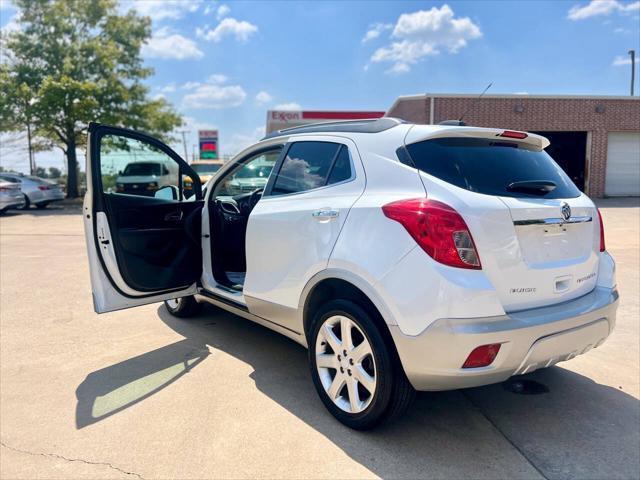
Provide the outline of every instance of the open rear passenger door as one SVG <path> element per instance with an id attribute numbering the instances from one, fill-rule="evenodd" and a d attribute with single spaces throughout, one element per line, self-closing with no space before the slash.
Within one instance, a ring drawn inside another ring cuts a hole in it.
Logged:
<path id="1" fill-rule="evenodd" d="M 87 191 L 84 202 L 83 214 L 95 312 L 102 313 L 147 304 L 195 293 L 202 268 L 201 231 L 202 190 L 199 177 L 188 164 L 168 146 L 149 136 L 130 130 L 92 123 L 89 127 L 87 162 Z M 188 199 L 183 189 L 184 178 L 190 178 L 192 185 Z"/>

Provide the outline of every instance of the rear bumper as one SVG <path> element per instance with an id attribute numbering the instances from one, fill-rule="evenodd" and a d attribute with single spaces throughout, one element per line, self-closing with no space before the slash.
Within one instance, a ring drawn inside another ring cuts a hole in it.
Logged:
<path id="1" fill-rule="evenodd" d="M 404 335 L 396 325 L 389 327 L 405 371 L 412 385 L 418 390 L 445 390 L 478 386 L 504 381 L 513 375 L 523 374 L 570 359 L 602 344 L 614 328 L 618 299 L 617 289 L 598 287 L 590 293 L 574 300 L 555 305 L 512 313 L 505 316 L 463 319 L 441 319 L 436 321 L 420 334 L 415 336 Z M 500 342 L 501 348 L 493 363 L 486 367 L 462 369 L 462 365 L 471 351 L 478 346 Z"/>

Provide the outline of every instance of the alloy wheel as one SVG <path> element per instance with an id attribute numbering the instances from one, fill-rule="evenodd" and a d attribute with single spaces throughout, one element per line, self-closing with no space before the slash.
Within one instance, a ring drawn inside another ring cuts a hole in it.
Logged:
<path id="1" fill-rule="evenodd" d="M 372 348 L 363 331 L 355 322 L 346 316 L 334 315 L 324 321 L 318 333 L 315 346 L 316 366 L 319 377 L 325 391 L 334 404 L 347 413 L 355 414 L 363 411 L 370 405 L 375 393 L 377 383 L 376 366 Z"/>
<path id="2" fill-rule="evenodd" d="M 179 305 L 180 300 L 179 298 L 177 299 L 173 299 L 167 300 L 165 301 L 168 307 L 169 307 L 173 310 L 177 309 Z"/>

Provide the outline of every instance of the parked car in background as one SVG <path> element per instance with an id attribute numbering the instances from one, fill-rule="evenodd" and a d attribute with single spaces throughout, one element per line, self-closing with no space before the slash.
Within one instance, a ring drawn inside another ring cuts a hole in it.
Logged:
<path id="1" fill-rule="evenodd" d="M 364 430 L 405 411 L 416 390 L 430 391 L 466 388 L 495 383 L 567 360 L 600 346 L 614 329 L 618 299 L 614 260 L 606 250 L 602 219 L 594 203 L 580 191 L 545 150 L 550 141 L 534 133 L 457 125 L 411 125 L 390 117 L 381 119 L 308 125 L 275 132 L 228 161 L 203 189 L 191 167 L 166 145 L 137 132 L 92 123 L 89 128 L 89 181 L 83 214 L 95 310 L 100 313 L 162 301 L 174 317 L 193 316 L 203 301 L 272 329 L 307 347 L 311 378 L 324 405 L 341 423 Z M 103 179 L 111 170 L 102 153 L 103 145 L 126 144 L 139 146 L 113 152 L 114 158 L 130 157 L 150 144 L 194 180 L 193 196 L 186 201 L 177 183 L 170 189 L 175 195 L 147 197 L 114 193 L 103 188 Z M 239 179 L 257 179 L 252 188 L 238 193 Z"/>
<path id="2" fill-rule="evenodd" d="M 169 162 L 153 161 L 136 161 L 126 165 L 123 171 L 120 172 L 116 180 L 116 192 L 140 195 L 153 196 L 157 190 L 173 183 L 173 179 L 177 174 L 177 169 L 174 169 L 174 164 Z"/>
<path id="3" fill-rule="evenodd" d="M 190 164 L 192 168 L 199 177 L 202 185 L 204 185 L 224 164 L 222 160 L 197 160 Z M 183 187 L 185 192 L 185 196 L 189 197 L 193 191 L 193 183 L 191 177 L 185 176 L 183 180 Z"/>
<path id="4" fill-rule="evenodd" d="M 21 208 L 25 205 L 25 198 L 21 192 L 19 184 L 0 180 L 0 214 L 4 214 L 7 210 Z"/>
<path id="5" fill-rule="evenodd" d="M 64 199 L 64 194 L 61 188 L 56 184 L 35 176 L 26 175 L 17 173 L 6 173 L 4 172 L 0 174 L 0 181 L 9 182 L 18 185 L 23 196 L 24 202 L 23 208 L 28 209 L 32 204 L 41 209 L 46 208 L 50 203 L 62 200 Z"/>

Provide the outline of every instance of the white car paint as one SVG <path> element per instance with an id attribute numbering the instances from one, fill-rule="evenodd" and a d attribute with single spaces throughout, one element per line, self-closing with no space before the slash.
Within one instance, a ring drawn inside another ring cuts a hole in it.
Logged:
<path id="1" fill-rule="evenodd" d="M 442 136 L 494 137 L 503 131 L 498 129 L 401 124 L 379 133 L 331 132 L 319 134 L 291 133 L 259 142 L 228 162 L 208 184 L 202 218 L 203 269 L 200 287 L 149 296 L 128 289 L 126 296 L 114 289 L 103 269 L 99 254 L 113 280 L 120 285 L 112 244 L 105 245 L 102 254 L 97 252 L 91 202 L 91 186 L 85 200 L 85 223 L 96 311 L 103 312 L 193 294 L 196 290 L 217 305 L 268 326 L 306 346 L 303 306 L 315 284 L 327 278 L 341 278 L 358 287 L 374 304 L 388 327 L 410 381 L 419 390 L 434 390 L 486 384 L 570 358 L 602 343 L 614 327 L 617 298 L 614 262 L 608 253 L 599 251 L 599 223 L 596 208 L 586 195 L 563 200 L 519 199 L 478 194 L 454 186 L 399 162 L 395 152 L 400 146 Z M 265 197 L 259 201 L 249 217 L 247 232 L 247 271 L 244 292 L 232 292 L 219 286 L 212 275 L 208 204 L 213 183 L 244 158 L 268 146 L 312 139 L 348 144 L 355 172 L 354 180 L 288 196 Z M 463 217 L 474 239 L 483 267 L 476 271 L 439 264 L 421 249 L 401 224 L 386 217 L 380 207 L 394 201 L 425 196 L 453 207 Z M 486 368 L 462 370 L 462 361 L 480 340 L 504 345 L 494 363 Z M 562 201 L 569 204 L 575 216 L 589 216 L 593 221 L 546 230 L 541 226 L 516 226 L 514 221 L 561 217 Z M 549 141 L 535 134 L 522 141 L 545 148 Z M 326 220 L 312 217 L 315 211 L 334 211 L 338 214 Z M 108 224 L 97 220 L 98 234 L 108 238 Z M 542 344 L 538 340 L 552 336 L 559 340 Z"/>

